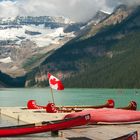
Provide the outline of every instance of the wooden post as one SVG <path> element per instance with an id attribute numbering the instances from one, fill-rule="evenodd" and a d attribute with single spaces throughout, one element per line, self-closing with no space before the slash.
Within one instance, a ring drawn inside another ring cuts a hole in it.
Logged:
<path id="1" fill-rule="evenodd" d="M 17 119 L 19 125 L 19 123 L 20 119 L 18 114 Z"/>
<path id="2" fill-rule="evenodd" d="M 53 91 L 52 88 L 50 88 L 52 96 L 53 103 L 55 104 L 54 99 Z"/>
<path id="3" fill-rule="evenodd" d="M 59 131 L 57 130 L 55 131 L 51 131 L 51 136 L 54 137 L 58 137 L 59 135 Z"/>

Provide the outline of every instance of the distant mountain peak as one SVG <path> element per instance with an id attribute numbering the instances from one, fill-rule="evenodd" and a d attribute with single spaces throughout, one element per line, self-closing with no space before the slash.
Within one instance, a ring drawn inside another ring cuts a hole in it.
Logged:
<path id="1" fill-rule="evenodd" d="M 97 11 L 97 13 L 88 21 L 96 24 L 98 23 L 104 19 L 112 13 L 107 12 L 103 10 L 101 10 Z"/>

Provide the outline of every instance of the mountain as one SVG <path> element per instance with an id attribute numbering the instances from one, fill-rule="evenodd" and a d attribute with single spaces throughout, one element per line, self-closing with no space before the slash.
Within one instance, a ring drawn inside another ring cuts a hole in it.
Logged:
<path id="1" fill-rule="evenodd" d="M 97 12 L 92 18 L 85 22 L 81 23 L 74 23 L 70 25 L 66 28 L 65 29 L 64 31 L 67 32 L 73 31 L 77 31 L 79 36 L 80 33 L 81 35 L 81 31 L 82 33 L 84 28 L 84 31 L 89 29 L 91 27 L 89 26 L 95 25 L 100 22 L 106 18 L 110 15 L 110 13 L 100 10 L 101 11 L 97 11 Z"/>
<path id="2" fill-rule="evenodd" d="M 105 12 L 107 11 L 99 10 L 101 11 L 97 11 L 97 13 L 88 21 L 88 25 L 93 24 L 91 25 L 96 25 L 97 24 L 109 16 L 111 13 Z"/>
<path id="3" fill-rule="evenodd" d="M 4 18 L 0 18 L 0 70 L 7 74 L 12 76 L 13 77 L 23 76 L 24 75 L 29 71 L 40 64 L 49 54 L 60 47 L 68 41 L 75 37 L 75 32 L 64 32 L 64 29 L 71 25 L 76 23 L 67 18 L 61 17 L 40 16 L 38 17 L 30 17 L 32 16 L 23 17 L 17 16 L 19 17 Z"/>
<path id="4" fill-rule="evenodd" d="M 91 25 L 89 30 L 85 30 L 78 38 L 74 39 L 67 43 L 57 50 L 51 55 L 40 65 L 39 69 L 37 68 L 32 72 L 28 74 L 27 78 L 28 77 L 26 86 L 30 85 L 44 85 L 46 82 L 46 75 L 48 71 L 57 74 L 61 73 L 63 75 L 63 79 L 66 87 L 91 87 L 122 88 L 140 88 L 140 81 L 139 79 L 140 75 L 139 70 L 140 72 L 140 60 L 139 62 L 140 56 L 139 40 L 140 34 L 140 7 L 129 7 L 121 5 L 110 15 L 97 24 L 95 25 Z"/>
<path id="5" fill-rule="evenodd" d="M 67 42 L 79 35 L 85 30 L 82 29 L 88 26 L 92 23 L 96 23 L 100 21 L 105 18 L 108 14 L 105 13 L 101 11 L 98 11 L 96 15 L 93 18 L 86 22 L 81 23 L 77 23 L 67 18 L 61 17 L 42 16 L 36 17 L 29 16 L 25 17 L 21 17 L 21 16 L 5 18 L 0 17 L 0 70 L 9 75 L 13 77 L 19 77 L 24 75 L 34 68 L 38 66 L 50 55 L 57 49 L 58 49 L 62 46 Z"/>

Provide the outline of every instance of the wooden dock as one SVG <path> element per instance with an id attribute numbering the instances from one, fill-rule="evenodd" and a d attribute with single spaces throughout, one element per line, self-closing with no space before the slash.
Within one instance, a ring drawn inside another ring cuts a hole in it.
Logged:
<path id="1" fill-rule="evenodd" d="M 97 125 L 90 125 L 82 126 L 70 129 L 64 130 L 59 131 L 59 137 L 51 137 L 50 133 L 48 133 L 38 134 L 19 137 L 12 138 L 12 140 L 14 139 L 17 140 L 27 139 L 40 140 L 49 140 L 110 140 L 117 137 L 121 136 L 134 131 L 137 131 L 140 136 L 140 124 L 134 124 L 116 125 L 103 125 L 99 124 Z M 61 119 L 68 113 L 46 113 L 45 110 L 40 109 L 34 110 L 28 110 L 22 107 L 1 107 L 0 109 L 0 113 L 7 116 L 14 118 L 17 120 L 23 121 L 26 123 L 37 123 L 42 121 L 46 121 L 57 120 Z M 10 139 L 11 140 L 11 138 L 0 138 L 4 140 L 6 139 Z"/>
<path id="2" fill-rule="evenodd" d="M 76 138 L 83 138 L 83 140 L 110 140 L 114 138 L 116 138 L 129 133 L 133 132 L 137 130 L 140 135 L 140 124 L 131 125 L 133 124 L 129 125 L 91 125 L 80 128 L 74 128 L 70 130 L 63 130 L 64 136 L 67 138 L 72 138 L 76 140 Z"/>

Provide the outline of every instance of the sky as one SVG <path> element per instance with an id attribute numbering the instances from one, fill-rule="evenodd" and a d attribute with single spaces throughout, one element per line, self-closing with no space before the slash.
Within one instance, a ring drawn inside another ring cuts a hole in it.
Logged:
<path id="1" fill-rule="evenodd" d="M 103 10 L 108 12 L 112 12 L 114 8 L 120 4 L 134 5 L 135 3 L 136 5 L 140 4 L 140 0 L 0 0 L 0 17 L 14 17 L 19 15 L 22 16 L 62 16 L 67 17 L 75 21 L 85 21 L 91 18 L 95 15 L 98 10 Z"/>

